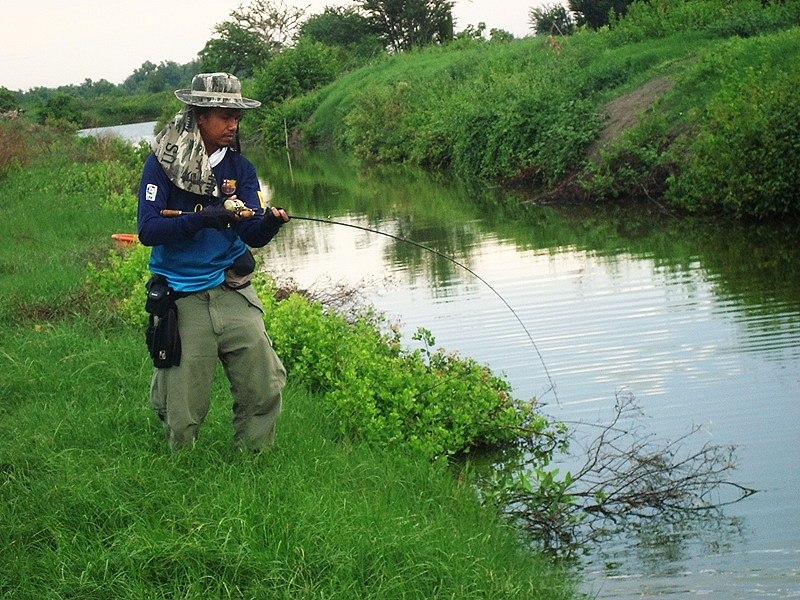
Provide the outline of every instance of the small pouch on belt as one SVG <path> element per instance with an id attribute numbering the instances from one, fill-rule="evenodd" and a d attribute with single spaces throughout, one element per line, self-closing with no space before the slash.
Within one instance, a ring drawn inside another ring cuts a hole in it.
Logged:
<path id="1" fill-rule="evenodd" d="M 231 267 L 225 271 L 225 284 L 232 289 L 238 289 L 248 286 L 252 280 L 255 267 L 255 259 L 249 248 L 235 260 Z"/>

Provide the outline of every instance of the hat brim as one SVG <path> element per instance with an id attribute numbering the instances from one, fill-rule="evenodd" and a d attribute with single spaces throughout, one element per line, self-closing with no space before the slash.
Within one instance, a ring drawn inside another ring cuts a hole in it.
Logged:
<path id="1" fill-rule="evenodd" d="M 252 109 L 260 106 L 262 102 L 242 97 L 237 99 L 229 98 L 214 99 L 196 97 L 191 89 L 183 89 L 174 92 L 177 99 L 184 103 L 192 106 L 205 107 L 213 107 L 237 109 Z"/>

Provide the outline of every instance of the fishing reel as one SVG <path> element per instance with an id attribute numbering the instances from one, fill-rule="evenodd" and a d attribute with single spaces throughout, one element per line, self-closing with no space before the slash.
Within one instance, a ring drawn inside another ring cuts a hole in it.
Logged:
<path id="1" fill-rule="evenodd" d="M 229 198 L 224 201 L 223 206 L 227 211 L 234 213 L 237 220 L 254 217 L 255 213 L 252 209 L 246 206 L 242 201 L 237 198 Z"/>

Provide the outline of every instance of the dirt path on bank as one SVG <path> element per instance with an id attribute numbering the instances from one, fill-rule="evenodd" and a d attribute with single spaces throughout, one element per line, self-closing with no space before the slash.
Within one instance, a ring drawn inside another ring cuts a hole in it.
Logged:
<path id="1" fill-rule="evenodd" d="M 592 144 L 587 154 L 587 158 L 594 163 L 598 163 L 600 150 L 612 142 L 626 129 L 637 124 L 641 113 L 650 107 L 656 98 L 665 92 L 672 86 L 672 82 L 666 78 L 657 78 L 649 81 L 640 87 L 609 102 L 606 106 L 606 124 L 598 139 Z"/>

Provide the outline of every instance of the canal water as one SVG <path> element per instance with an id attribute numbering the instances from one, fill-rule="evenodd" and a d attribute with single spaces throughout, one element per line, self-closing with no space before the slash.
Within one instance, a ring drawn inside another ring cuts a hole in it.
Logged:
<path id="1" fill-rule="evenodd" d="M 271 191 L 273 205 L 286 207 L 291 214 L 336 220 L 407 238 L 456 259 L 487 282 L 437 255 L 385 236 L 336 225 L 294 220 L 262 251 L 263 264 L 278 278 L 291 278 L 301 287 L 323 291 L 340 282 L 360 289 L 364 299 L 402 327 L 408 347 L 417 328 L 429 328 L 440 347 L 474 358 L 506 376 L 518 398 L 537 397 L 551 417 L 568 422 L 578 437 L 611 420 L 617 398 L 634 396 L 643 416 L 631 427 L 656 441 L 673 441 L 696 429 L 680 446 L 692 452 L 707 444 L 736 446 L 737 467 L 730 475 L 731 481 L 760 491 L 711 518 L 669 523 L 646 523 L 599 543 L 579 562 L 584 591 L 595 597 L 620 599 L 663 596 L 732 599 L 800 597 L 800 443 L 800 239 L 796 225 L 746 226 L 731 221 L 682 219 L 653 204 L 616 210 L 520 206 L 519 199 L 496 189 L 470 186 L 403 168 L 360 168 L 333 156 L 286 157 L 250 154 Z M 575 444 L 576 456 L 563 458 L 565 470 L 581 463 L 580 444 Z"/>
<path id="2" fill-rule="evenodd" d="M 121 125 L 112 127 L 102 127 L 81 129 L 76 133 L 80 136 L 103 136 L 108 135 L 115 136 L 129 142 L 136 144 L 142 141 L 150 142 L 155 138 L 154 128 L 156 125 L 156 121 L 145 122 Z"/>

